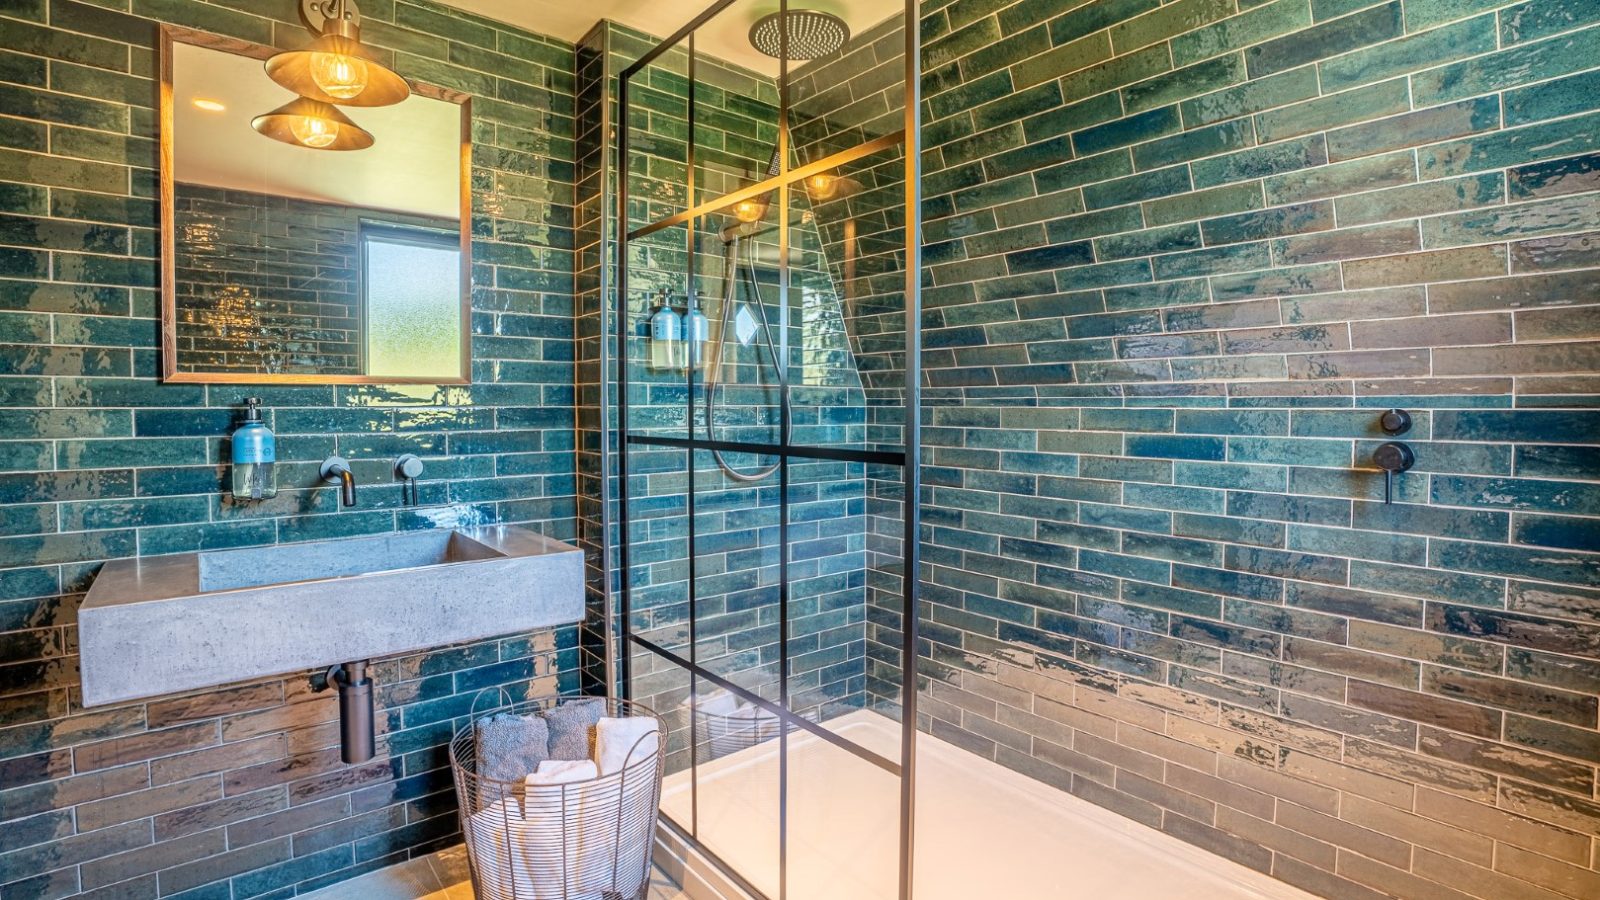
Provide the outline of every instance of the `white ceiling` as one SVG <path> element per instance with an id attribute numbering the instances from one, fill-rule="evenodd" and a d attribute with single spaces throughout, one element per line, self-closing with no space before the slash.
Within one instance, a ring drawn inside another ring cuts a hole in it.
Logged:
<path id="1" fill-rule="evenodd" d="M 534 32 L 575 42 L 601 19 L 609 19 L 658 37 L 667 37 L 711 5 L 711 0 L 440 0 L 446 4 Z M 696 33 L 696 49 L 732 63 L 769 75 L 777 74 L 777 61 L 755 50 L 748 41 L 748 31 L 757 19 L 779 10 L 779 0 L 738 0 Z M 904 0 L 791 0 L 791 8 L 814 8 L 840 16 L 847 22 L 854 36 L 896 14 L 904 14 Z"/>
<path id="2" fill-rule="evenodd" d="M 267 78 L 261 60 L 181 43 L 174 43 L 174 167 L 175 181 L 346 205 L 455 218 L 460 212 L 460 107 L 455 103 L 413 95 L 398 105 L 375 108 L 344 107 L 343 111 L 376 139 L 369 149 L 336 152 L 303 148 L 264 137 L 251 129 L 250 120 L 293 99 L 295 95 Z M 194 99 L 216 100 L 227 108 L 219 113 L 195 108 Z"/>

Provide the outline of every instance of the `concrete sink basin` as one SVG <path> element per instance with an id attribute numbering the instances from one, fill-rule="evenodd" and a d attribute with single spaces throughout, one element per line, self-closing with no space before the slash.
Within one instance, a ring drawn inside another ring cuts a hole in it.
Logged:
<path id="1" fill-rule="evenodd" d="M 112 561 L 103 566 L 79 612 L 81 682 L 86 707 L 131 700 L 391 655 L 579 621 L 584 612 L 582 551 L 524 528 L 501 526 L 472 530 L 427 531 Z"/>

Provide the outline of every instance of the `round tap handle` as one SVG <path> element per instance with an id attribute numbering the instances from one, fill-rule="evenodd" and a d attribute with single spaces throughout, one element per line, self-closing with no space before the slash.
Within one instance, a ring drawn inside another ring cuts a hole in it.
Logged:
<path id="1" fill-rule="evenodd" d="M 1397 436 L 1404 434 L 1410 430 L 1413 424 L 1413 419 L 1409 413 L 1402 409 L 1394 408 L 1384 412 L 1380 419 L 1380 428 L 1386 435 Z"/>
<path id="2" fill-rule="evenodd" d="M 394 471 L 397 478 L 404 479 L 413 479 L 419 477 L 424 472 L 424 463 L 416 454 L 405 454 L 400 456 L 395 460 Z"/>

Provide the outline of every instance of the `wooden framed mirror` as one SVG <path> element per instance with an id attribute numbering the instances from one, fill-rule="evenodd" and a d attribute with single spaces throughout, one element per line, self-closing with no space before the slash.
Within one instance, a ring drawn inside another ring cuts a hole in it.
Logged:
<path id="1" fill-rule="evenodd" d="M 161 31 L 160 132 L 162 376 L 167 382 L 297 384 L 463 384 L 471 381 L 471 99 L 463 93 L 410 80 L 411 96 L 384 107 L 340 107 L 323 115 L 297 118 L 273 134 L 265 116 L 298 99 L 267 76 L 263 63 L 277 51 L 272 47 L 166 25 Z M 325 120 L 343 128 L 338 143 L 317 131 Z"/>

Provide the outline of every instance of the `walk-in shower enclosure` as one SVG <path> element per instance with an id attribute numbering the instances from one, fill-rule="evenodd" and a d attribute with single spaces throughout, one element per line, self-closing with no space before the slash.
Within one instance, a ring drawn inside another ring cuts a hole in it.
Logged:
<path id="1" fill-rule="evenodd" d="M 818 57 L 815 46 L 767 57 L 750 40 L 757 4 L 723 0 L 657 46 L 645 45 L 618 74 L 615 317 L 618 606 L 623 647 L 614 660 L 621 691 L 663 713 L 670 731 L 666 813 L 674 827 L 714 858 L 734 851 L 740 862 L 728 867 L 757 895 L 798 899 L 811 891 L 789 879 L 809 849 L 786 827 L 798 810 L 836 802 L 829 783 L 847 770 L 863 787 L 837 815 L 872 809 L 901 832 L 875 836 L 888 851 L 871 857 L 888 870 L 869 877 L 910 897 L 916 584 L 917 482 L 919 344 L 918 37 L 912 4 L 883 3 L 868 23 L 853 9 L 854 35 Z M 776 746 L 776 778 L 752 792 L 746 780 L 707 777 L 706 766 L 752 742 Z M 806 741 L 808 765 L 787 765 L 794 741 Z M 873 727 L 871 748 L 851 733 L 865 722 Z M 897 747 L 881 741 L 885 723 L 900 733 Z"/>

